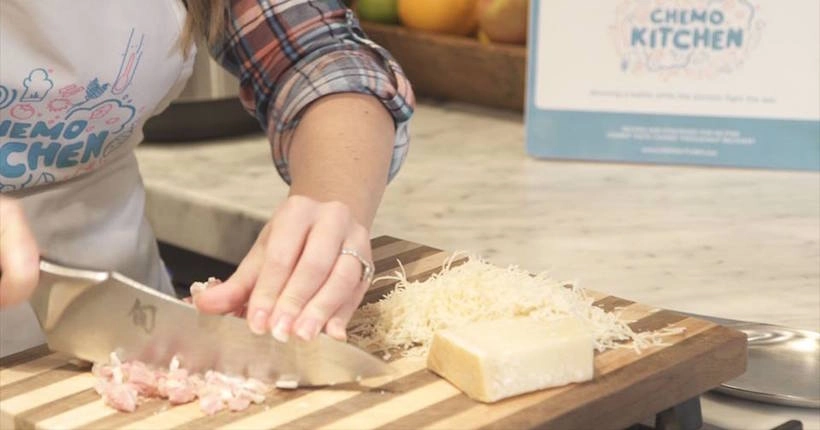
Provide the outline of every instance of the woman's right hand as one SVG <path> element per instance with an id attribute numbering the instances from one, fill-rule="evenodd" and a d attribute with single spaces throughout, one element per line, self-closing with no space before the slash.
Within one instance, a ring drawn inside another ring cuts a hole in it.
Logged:
<path id="1" fill-rule="evenodd" d="M 11 198 L 0 196 L 0 309 L 18 304 L 28 299 L 37 285 L 39 274 L 39 253 L 36 241 L 29 227 L 22 207 L 19 202 Z"/>

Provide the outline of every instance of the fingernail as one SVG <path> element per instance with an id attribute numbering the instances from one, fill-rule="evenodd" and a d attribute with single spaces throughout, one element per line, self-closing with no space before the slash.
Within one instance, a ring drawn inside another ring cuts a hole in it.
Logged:
<path id="1" fill-rule="evenodd" d="M 337 319 L 333 319 L 328 323 L 327 328 L 328 334 L 335 339 L 342 341 L 345 341 L 347 338 L 345 325 L 341 321 Z"/>
<path id="2" fill-rule="evenodd" d="M 289 329 L 293 319 L 290 315 L 284 314 L 279 316 L 275 322 L 272 334 L 275 339 L 283 343 L 289 341 Z"/>
<path id="3" fill-rule="evenodd" d="M 189 289 L 189 290 L 191 297 L 195 297 L 203 291 L 206 290 L 204 286 L 193 284 Z"/>
<path id="4" fill-rule="evenodd" d="M 309 341 L 316 337 L 321 327 L 318 322 L 314 319 L 308 319 L 303 321 L 300 326 L 297 330 L 297 335 L 305 341 Z"/>
<path id="5" fill-rule="evenodd" d="M 257 334 L 263 334 L 267 331 L 266 328 L 267 321 L 269 317 L 269 312 L 263 309 L 259 309 L 255 311 L 251 320 L 250 327 L 251 331 Z"/>

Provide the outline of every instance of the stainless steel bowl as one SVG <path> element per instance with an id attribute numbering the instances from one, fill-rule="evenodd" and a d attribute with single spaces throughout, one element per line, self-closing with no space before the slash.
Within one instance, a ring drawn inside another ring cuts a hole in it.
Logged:
<path id="1" fill-rule="evenodd" d="M 726 394 L 748 399 L 781 405 L 811 408 L 820 408 L 820 333 L 765 324 L 747 323 L 732 327 L 746 333 L 748 340 L 748 360 L 747 371 L 739 377 L 721 385 L 717 390 Z"/>
<path id="2" fill-rule="evenodd" d="M 679 313 L 701 319 L 705 319 L 747 334 L 748 355 L 747 368 L 744 374 L 719 386 L 714 390 L 731 396 L 773 404 L 816 409 L 820 408 L 820 333 L 775 325 L 707 316 L 677 311 Z"/>

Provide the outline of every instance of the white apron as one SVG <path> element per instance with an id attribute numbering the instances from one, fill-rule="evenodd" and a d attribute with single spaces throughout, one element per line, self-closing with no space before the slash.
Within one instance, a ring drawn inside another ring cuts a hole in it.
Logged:
<path id="1" fill-rule="evenodd" d="M 2 0 L 0 19 L 0 193 L 20 199 L 42 254 L 61 262 L 86 267 L 116 270 L 140 282 L 172 294 L 172 285 L 160 261 L 155 237 L 144 215 L 144 191 L 133 149 L 142 139 L 142 126 L 147 119 L 161 111 L 180 93 L 191 72 L 194 52 L 184 58 L 178 43 L 185 17 L 185 7 L 177 0 L 155 0 L 120 2 L 40 0 Z M 0 311 L 0 356 L 11 354 L 45 342 L 29 304 Z"/>

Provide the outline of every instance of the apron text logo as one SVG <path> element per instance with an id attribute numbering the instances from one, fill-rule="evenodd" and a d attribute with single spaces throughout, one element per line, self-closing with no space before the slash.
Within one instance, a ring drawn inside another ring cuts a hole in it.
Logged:
<path id="1" fill-rule="evenodd" d="M 49 125 L 45 122 L 39 121 L 34 123 L 5 120 L 0 123 L 0 138 L 9 136 L 10 140 L 0 145 L 0 176 L 8 178 L 20 178 L 27 172 L 47 167 L 56 167 L 60 168 L 71 167 L 98 157 L 102 154 L 103 144 L 110 133 L 107 129 L 94 133 L 89 133 L 82 139 L 72 142 L 85 132 L 88 124 L 86 120 L 79 120 L 68 122 L 62 122 Z M 56 140 L 64 141 L 72 143 L 61 143 Z"/>

